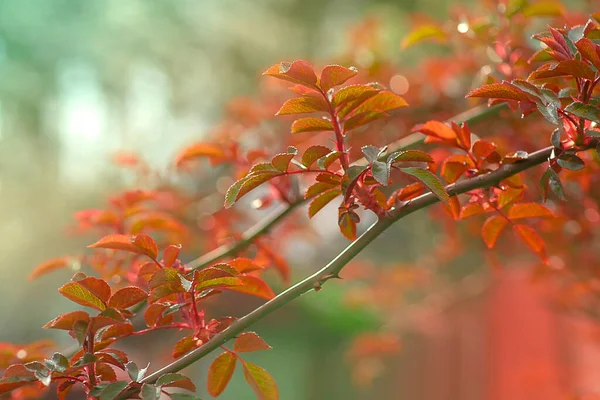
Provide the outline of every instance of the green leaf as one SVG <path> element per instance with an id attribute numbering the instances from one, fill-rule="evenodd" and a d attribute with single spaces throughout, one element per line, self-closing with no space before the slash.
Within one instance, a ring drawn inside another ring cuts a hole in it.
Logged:
<path id="1" fill-rule="evenodd" d="M 148 366 L 140 370 L 138 367 L 135 363 L 130 361 L 125 366 L 127 372 L 132 381 L 139 382 L 143 379 L 147 371 L 150 364 L 146 365 Z"/>
<path id="2" fill-rule="evenodd" d="M 444 186 L 437 176 L 430 172 L 430 171 L 414 167 L 409 168 L 401 168 L 401 171 L 414 177 L 422 183 L 432 191 L 434 195 L 447 204 L 449 202 L 450 198 L 445 190 Z"/>
<path id="3" fill-rule="evenodd" d="M 63 355 L 61 353 L 55 352 L 51 359 L 44 360 L 46 365 L 50 370 L 60 372 L 64 372 L 69 366 L 69 360 Z"/>
<path id="4" fill-rule="evenodd" d="M 558 157 L 557 162 L 561 167 L 566 169 L 575 171 L 583 169 L 585 165 L 584 161 L 574 154 L 568 153 L 563 153 Z"/>
<path id="5" fill-rule="evenodd" d="M 113 400 L 128 386 L 128 382 L 117 381 L 108 385 L 102 390 L 98 400 Z"/>
<path id="6" fill-rule="evenodd" d="M 87 322 L 83 320 L 77 320 L 73 325 L 72 332 L 73 330 L 74 335 L 80 346 L 84 344 L 85 338 L 87 334 L 88 322 Z"/>
<path id="7" fill-rule="evenodd" d="M 375 146 L 371 145 L 366 145 L 361 148 L 363 154 L 369 163 L 371 163 L 376 160 L 379 153 L 379 149 Z"/>
<path id="8" fill-rule="evenodd" d="M 160 398 L 161 394 L 161 388 L 154 385 L 146 383 L 142 385 L 140 393 L 142 400 L 157 400 Z"/>
<path id="9" fill-rule="evenodd" d="M 98 359 L 94 354 L 88 353 L 84 353 L 82 357 L 76 362 L 73 365 L 73 367 L 79 367 L 91 364 L 96 362 Z"/>
<path id="10" fill-rule="evenodd" d="M 559 177 L 556 173 L 552 168 L 548 168 L 542 177 L 542 187 L 545 187 L 546 182 L 555 195 L 562 201 L 566 201 L 565 192 Z"/>
<path id="11" fill-rule="evenodd" d="M 570 113 L 578 117 L 581 117 L 590 121 L 600 124 L 600 109 L 596 107 L 579 102 L 573 102 L 566 107 L 565 111 Z"/>
<path id="12" fill-rule="evenodd" d="M 40 381 L 44 386 L 49 386 L 51 382 L 52 378 L 52 372 L 43 364 L 40 362 L 35 361 L 24 364 L 24 367 L 31 372 L 33 372 L 36 379 Z"/>
<path id="13" fill-rule="evenodd" d="M 379 183 L 384 186 L 388 185 L 390 177 L 390 169 L 388 164 L 384 162 L 380 161 L 374 161 L 371 166 L 372 175 L 375 179 Z"/>
<path id="14" fill-rule="evenodd" d="M 552 134 L 551 137 L 551 142 L 554 147 L 558 149 L 562 148 L 561 147 L 561 134 L 559 129 L 555 129 Z"/>

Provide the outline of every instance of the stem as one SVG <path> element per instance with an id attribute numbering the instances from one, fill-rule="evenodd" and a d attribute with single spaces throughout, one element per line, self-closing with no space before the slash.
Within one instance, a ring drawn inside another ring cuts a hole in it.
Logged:
<path id="1" fill-rule="evenodd" d="M 306 199 L 299 199 L 293 203 L 279 207 L 268 216 L 246 231 L 242 234 L 239 240 L 234 243 L 221 246 L 187 263 L 187 266 L 193 269 L 201 269 L 212 264 L 220 259 L 234 254 L 247 247 L 258 237 L 268 232 L 277 224 L 301 205 L 305 203 Z"/>
<path id="2" fill-rule="evenodd" d="M 204 357 L 241 333 L 250 326 L 301 295 L 312 290 L 319 290 L 323 283 L 332 278 L 339 278 L 340 271 L 358 254 L 395 222 L 417 211 L 439 202 L 439 200 L 433 193 L 429 192 L 409 201 L 403 206 L 392 211 L 388 216 L 381 218 L 357 239 L 348 246 L 335 258 L 323 268 L 285 291 L 245 316 L 237 320 L 226 329 L 213 337 L 210 341 L 143 379 L 140 383 L 153 383 L 163 374 L 177 372 Z M 492 186 L 511 176 L 543 163 L 547 161 L 553 150 L 553 145 L 529 154 L 528 158 L 512 164 L 506 164 L 492 172 L 446 186 L 446 191 L 452 196 L 460 194 L 476 189 Z M 123 399 L 132 394 L 131 390 L 121 395 L 116 399 Z M 595 140 L 587 148 L 594 148 L 599 141 Z"/>

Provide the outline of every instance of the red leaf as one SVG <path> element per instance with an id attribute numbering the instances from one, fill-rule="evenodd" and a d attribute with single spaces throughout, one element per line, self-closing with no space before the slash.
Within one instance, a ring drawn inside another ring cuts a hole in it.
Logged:
<path id="1" fill-rule="evenodd" d="M 313 199 L 310 203 L 308 211 L 309 218 L 312 218 L 319 211 L 329 203 L 341 194 L 341 189 L 337 188 L 325 192 L 321 194 L 317 197 Z"/>
<path id="2" fill-rule="evenodd" d="M 234 351 L 238 353 L 259 351 L 262 350 L 268 350 L 272 348 L 259 336 L 254 332 L 245 332 L 238 336 L 234 343 Z"/>
<path id="3" fill-rule="evenodd" d="M 442 165 L 441 172 L 441 176 L 449 183 L 453 183 L 457 180 L 469 169 L 475 167 L 474 163 L 470 157 L 466 155 L 454 155 L 445 159 Z"/>
<path id="4" fill-rule="evenodd" d="M 225 389 L 230 381 L 235 369 L 237 359 L 231 352 L 224 352 L 217 357 L 211 364 L 208 371 L 207 384 L 207 390 L 211 396 L 216 397 L 220 395 Z"/>
<path id="5" fill-rule="evenodd" d="M 116 339 L 127 336 L 134 332 L 134 328 L 132 324 L 128 322 L 123 323 L 115 324 L 102 332 L 102 340 Z"/>
<path id="6" fill-rule="evenodd" d="M 158 256 L 158 248 L 154 240 L 148 235 L 140 233 L 133 238 L 133 244 L 137 247 L 142 250 L 142 253 L 150 257 L 155 260 Z"/>
<path id="7" fill-rule="evenodd" d="M 322 90 L 326 92 L 331 88 L 342 84 L 356 75 L 358 71 L 354 68 L 347 68 L 342 66 L 336 65 L 327 65 L 322 71 L 319 84 Z"/>
<path id="8" fill-rule="evenodd" d="M 89 313 L 82 311 L 74 311 L 67 313 L 63 314 L 55 318 L 41 328 L 50 329 L 72 330 L 74 323 L 78 321 L 84 321 L 88 324 L 90 320 Z"/>
<path id="9" fill-rule="evenodd" d="M 145 251 L 141 248 L 133 244 L 131 236 L 119 234 L 112 234 L 114 235 L 109 235 L 102 238 L 95 243 L 86 247 L 91 248 L 100 248 L 116 250 L 121 250 L 130 252 L 138 254 L 145 254 Z"/>
<path id="10" fill-rule="evenodd" d="M 535 253 L 543 260 L 546 261 L 547 259 L 545 248 L 545 244 L 543 240 L 535 230 L 527 225 L 518 224 L 513 226 L 513 231 L 518 238 L 524 243 Z"/>
<path id="11" fill-rule="evenodd" d="M 304 118 L 294 121 L 291 127 L 291 133 L 293 134 L 305 132 L 330 131 L 333 131 L 334 129 L 331 121 L 321 118 L 316 118 L 312 117 L 310 118 Z"/>
<path id="12" fill-rule="evenodd" d="M 28 279 L 33 280 L 40 276 L 56 270 L 70 266 L 72 262 L 76 260 L 69 256 L 65 256 L 63 257 L 55 258 L 44 262 L 40 264 L 29 274 Z"/>
<path id="13" fill-rule="evenodd" d="M 393 159 L 393 162 L 425 162 L 429 163 L 434 161 L 430 155 L 425 152 L 418 150 L 405 150 L 403 151 L 395 152 L 390 155 L 390 159 Z"/>
<path id="14" fill-rule="evenodd" d="M 483 224 L 481 232 L 483 239 L 486 244 L 488 248 L 492 248 L 496 245 L 497 240 L 504 229 L 507 225 L 508 221 L 503 217 L 495 215 L 488 218 Z"/>
<path id="15" fill-rule="evenodd" d="M 242 286 L 234 286 L 227 288 L 229 290 L 252 295 L 264 299 L 269 300 L 275 297 L 275 294 L 265 281 L 257 277 L 249 275 L 241 275 L 237 277 L 242 282 Z"/>
<path id="16" fill-rule="evenodd" d="M 479 140 L 473 144 L 473 148 L 472 151 L 478 160 L 484 160 L 493 153 L 496 148 L 496 144 L 483 140 Z"/>
<path id="17" fill-rule="evenodd" d="M 526 101 L 530 101 L 530 97 L 523 91 L 511 85 L 507 81 L 502 83 L 496 83 L 485 85 L 468 93 L 466 97 L 471 97 L 490 98 L 507 100 Z"/>
<path id="18" fill-rule="evenodd" d="M 187 147 L 181 152 L 177 156 L 175 159 L 176 166 L 181 167 L 185 163 L 191 160 L 201 157 L 206 157 L 210 158 L 213 163 L 217 162 L 225 157 L 225 153 L 222 148 L 215 144 L 200 142 Z"/>
<path id="19" fill-rule="evenodd" d="M 314 162 L 330 153 L 331 149 L 327 147 L 320 145 L 313 145 L 306 149 L 302 156 L 302 163 L 305 167 L 310 168 Z"/>
<path id="20" fill-rule="evenodd" d="M 168 268 L 173 266 L 173 265 L 178 258 L 181 249 L 181 245 L 168 245 L 163 252 L 163 265 Z M 154 262 L 153 265 L 155 265 Z"/>
<path id="21" fill-rule="evenodd" d="M 262 74 L 272 76 L 284 80 L 299 84 L 316 89 L 317 77 L 311 64 L 303 60 L 298 60 L 291 63 L 285 61 L 278 64 L 274 65 Z"/>
<path id="22" fill-rule="evenodd" d="M 533 218 L 538 217 L 554 217 L 553 212 L 544 205 L 532 202 L 528 203 L 518 203 L 513 205 L 509 211 L 508 217 L 511 219 Z"/>
<path id="23" fill-rule="evenodd" d="M 134 305 L 139 303 L 147 298 L 148 294 L 143 290 L 137 287 L 129 287 L 121 288 L 113 294 L 110 298 L 108 302 L 108 306 L 113 308 L 122 309 L 128 308 Z"/>
<path id="24" fill-rule="evenodd" d="M 250 362 L 243 362 L 244 375 L 247 382 L 251 386 L 259 400 L 279 400 L 279 394 L 277 386 L 271 375 L 264 369 Z"/>
<path id="25" fill-rule="evenodd" d="M 288 115 L 304 113 L 323 112 L 329 112 L 329 106 L 321 95 L 318 95 L 309 95 L 290 99 L 286 101 L 276 114 L 277 115 Z"/>
<path id="26" fill-rule="evenodd" d="M 575 44 L 577 48 L 581 54 L 583 58 L 587 60 L 598 69 L 600 69 L 600 46 L 596 44 L 589 39 L 584 37 L 577 41 Z"/>
<path id="27" fill-rule="evenodd" d="M 588 65 L 581 61 L 577 60 L 567 60 L 556 63 L 550 63 L 544 64 L 529 75 L 528 80 L 533 80 L 557 77 L 562 76 L 570 76 L 582 78 L 590 80 L 594 80 L 595 76 L 595 73 Z"/>

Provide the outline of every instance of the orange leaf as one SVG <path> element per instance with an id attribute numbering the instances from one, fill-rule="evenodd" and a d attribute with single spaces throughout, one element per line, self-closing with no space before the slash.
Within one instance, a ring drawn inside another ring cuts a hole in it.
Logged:
<path id="1" fill-rule="evenodd" d="M 237 258 L 228 262 L 228 264 L 237 270 L 241 273 L 247 273 L 263 269 L 265 267 L 257 265 L 251 260 L 247 258 Z"/>
<path id="2" fill-rule="evenodd" d="M 378 93 L 378 89 L 372 86 L 366 85 L 350 85 L 352 86 L 347 86 L 341 89 L 334 94 L 333 101 L 334 106 L 337 107 L 351 104 L 354 105 L 349 111 L 357 106 L 369 98 L 376 95 Z"/>
<path id="3" fill-rule="evenodd" d="M 132 237 L 127 235 L 117 234 L 113 234 L 104 237 L 99 240 L 95 243 L 86 247 L 91 248 L 100 248 L 116 250 L 121 250 L 130 252 L 138 254 L 145 254 L 145 251 L 141 248 L 133 244 Z"/>
<path id="4" fill-rule="evenodd" d="M 312 118 L 305 118 L 299 119 L 293 122 L 291 128 L 291 133 L 293 134 L 307 132 L 330 131 L 334 130 L 332 123 L 328 119 L 310 117 Z"/>
<path id="5" fill-rule="evenodd" d="M 102 332 L 102 340 L 115 339 L 127 336 L 134 332 L 134 328 L 132 324 L 128 322 L 123 323 L 114 324 Z"/>
<path id="6" fill-rule="evenodd" d="M 147 326 L 151 328 L 157 326 L 162 326 L 170 324 L 174 318 L 173 314 L 168 315 L 163 317 L 162 315 L 164 311 L 169 307 L 163 304 L 150 304 L 144 314 L 144 318 Z"/>
<path id="7" fill-rule="evenodd" d="M 29 274 L 28 279 L 31 280 L 38 278 L 40 276 L 48 273 L 62 268 L 69 267 L 75 259 L 69 256 L 65 256 L 63 257 L 55 258 L 44 262 L 40 264 Z"/>
<path id="8" fill-rule="evenodd" d="M 133 237 L 133 243 L 136 247 L 140 248 L 143 252 L 143 254 L 147 255 L 153 259 L 153 260 L 157 258 L 158 254 L 158 248 L 154 240 L 148 235 L 141 233 Z"/>
<path id="9" fill-rule="evenodd" d="M 254 332 L 245 332 L 238 336 L 234 343 L 234 351 L 240 353 L 247 352 L 251 352 L 263 350 L 268 350 L 272 348 L 259 336 Z"/>
<path id="10" fill-rule="evenodd" d="M 217 357 L 211 364 L 208 371 L 207 384 L 207 390 L 211 396 L 216 397 L 220 395 L 225 389 L 230 381 L 235 369 L 237 359 L 231 352 L 224 352 Z"/>
<path id="11" fill-rule="evenodd" d="M 163 252 L 163 265 L 168 268 L 173 266 L 173 265 L 178 258 L 181 249 L 181 245 L 168 245 Z"/>
<path id="12" fill-rule="evenodd" d="M 187 353 L 193 349 L 199 347 L 203 342 L 195 338 L 193 334 L 182 338 L 178 341 L 174 347 L 172 354 L 173 358 L 178 358 Z"/>
<path id="13" fill-rule="evenodd" d="M 183 375 L 175 373 L 166 373 L 157 379 L 156 385 L 162 387 L 176 387 L 184 389 L 192 392 L 196 392 L 196 388 L 192 381 L 187 377 Z"/>
<path id="14" fill-rule="evenodd" d="M 306 149 L 302 156 L 302 163 L 305 167 L 310 168 L 312 164 L 322 157 L 326 156 L 328 154 L 332 151 L 330 148 L 320 145 L 314 145 Z"/>
<path id="15" fill-rule="evenodd" d="M 509 211 L 508 217 L 512 219 L 530 218 L 541 217 L 554 217 L 553 212 L 544 205 L 532 202 L 528 203 L 518 203 L 513 205 Z"/>
<path id="16" fill-rule="evenodd" d="M 354 68 L 347 68 L 342 66 L 336 65 L 328 65 L 322 70 L 319 84 L 322 90 L 326 92 L 331 88 L 342 84 L 356 75 L 358 71 Z"/>
<path id="17" fill-rule="evenodd" d="M 408 106 L 408 103 L 400 96 L 390 91 L 381 91 L 370 97 L 354 110 L 354 115 L 367 112 L 373 112 L 384 113 L 399 108 Z"/>
<path id="18" fill-rule="evenodd" d="M 329 107 L 321 95 L 308 95 L 301 97 L 293 98 L 286 101 L 276 114 L 277 115 L 287 115 L 318 112 L 329 112 Z"/>
<path id="19" fill-rule="evenodd" d="M 328 190 L 330 190 L 340 185 L 330 182 L 315 182 L 315 183 L 308 187 L 304 196 L 305 200 L 316 196 Z"/>
<path id="20" fill-rule="evenodd" d="M 482 160 L 486 159 L 488 157 L 493 153 L 496 148 L 496 144 L 483 140 L 479 140 L 473 144 L 473 148 L 472 150 L 477 159 Z"/>
<path id="21" fill-rule="evenodd" d="M 356 225 L 359 220 L 359 218 L 357 214 L 351 211 L 343 211 L 341 207 L 339 210 L 338 225 L 341 232 L 348 240 L 356 240 Z"/>
<path id="22" fill-rule="evenodd" d="M 524 187 L 516 189 L 517 188 L 508 187 L 499 194 L 497 199 L 498 207 L 502 208 L 510 204 L 521 200 L 524 194 Z"/>
<path id="23" fill-rule="evenodd" d="M 130 286 L 122 288 L 115 292 L 110 298 L 108 302 L 108 306 L 113 308 L 122 309 L 128 308 L 134 305 L 139 303 L 147 298 L 148 294 L 143 290 L 137 287 Z"/>
<path id="24" fill-rule="evenodd" d="M 265 75 L 272 76 L 277 78 L 299 84 L 316 89 L 317 77 L 311 64 L 303 60 L 297 60 L 291 63 L 284 61 L 271 67 L 262 74 Z"/>
<path id="25" fill-rule="evenodd" d="M 209 157 L 213 162 L 225 157 L 225 153 L 222 148 L 214 144 L 201 142 L 192 145 L 186 148 L 176 156 L 175 162 L 178 167 L 182 166 L 185 162 L 201 157 Z"/>
<path id="26" fill-rule="evenodd" d="M 150 281 L 153 275 L 161 269 L 160 265 L 159 267 L 155 262 L 146 262 L 138 271 L 138 277 L 146 282 Z"/>
<path id="27" fill-rule="evenodd" d="M 341 194 L 341 189 L 337 188 L 322 193 L 316 197 L 312 200 L 309 206 L 308 213 L 310 219 L 319 211 L 329 203 Z"/>
<path id="28" fill-rule="evenodd" d="M 265 281 L 257 277 L 249 275 L 241 275 L 237 277 L 242 282 L 242 286 L 236 286 L 228 287 L 227 290 L 248 294 L 268 300 L 269 300 L 275 297 L 275 294 Z"/>
<path id="29" fill-rule="evenodd" d="M 469 203 L 462 207 L 460 214 L 460 219 L 464 219 L 469 218 L 469 217 L 478 215 L 483 214 L 486 212 L 482 206 L 478 203 Z"/>
<path id="30" fill-rule="evenodd" d="M 496 245 L 497 240 L 504 229 L 507 226 L 508 222 L 504 217 L 498 216 L 491 216 L 483 224 L 481 232 L 483 239 L 486 244 L 488 248 L 492 248 Z"/>
<path id="31" fill-rule="evenodd" d="M 414 132 L 420 132 L 425 135 L 434 137 L 439 139 L 448 140 L 452 140 L 456 138 L 456 133 L 449 126 L 444 123 L 439 121 L 431 120 L 424 124 L 415 126 L 412 130 Z"/>
<path id="32" fill-rule="evenodd" d="M 535 230 L 527 225 L 518 224 L 513 226 L 513 231 L 518 238 L 524 243 L 535 253 L 543 260 L 546 261 L 547 259 L 545 248 L 545 244 L 543 240 Z"/>
<path id="33" fill-rule="evenodd" d="M 254 391 L 259 400 L 279 400 L 279 394 L 277 386 L 271 375 L 264 369 L 250 362 L 243 362 L 244 375 L 247 382 Z"/>

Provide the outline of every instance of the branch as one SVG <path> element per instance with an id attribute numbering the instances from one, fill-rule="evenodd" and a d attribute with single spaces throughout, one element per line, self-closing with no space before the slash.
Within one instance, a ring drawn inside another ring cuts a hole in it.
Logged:
<path id="1" fill-rule="evenodd" d="M 301 295 L 314 289 L 319 289 L 323 283 L 330 279 L 339 277 L 340 271 L 358 254 L 395 222 L 415 212 L 438 202 L 438 198 L 430 192 L 408 201 L 404 205 L 390 213 L 387 217 L 379 219 L 364 233 L 347 247 L 335 258 L 323 268 L 285 291 L 245 316 L 235 321 L 231 326 L 213 337 L 210 341 L 143 379 L 140 383 L 153 383 L 163 374 L 177 372 L 204 357 L 241 333 L 250 326 Z M 476 189 L 492 186 L 511 176 L 546 162 L 551 154 L 553 147 L 551 146 L 529 154 L 528 159 L 504 165 L 495 171 L 453 184 L 446 186 L 446 191 L 451 195 L 458 195 Z M 131 391 L 122 394 L 118 399 L 125 399 Z M 594 147 L 598 141 L 594 141 L 589 148 Z"/>
<path id="2" fill-rule="evenodd" d="M 301 198 L 294 202 L 280 207 L 267 217 L 243 233 L 241 239 L 233 243 L 221 246 L 187 263 L 188 266 L 193 269 L 201 269 L 214 263 L 218 260 L 236 253 L 249 246 L 258 237 L 266 233 L 298 207 L 308 200 Z M 490 107 L 484 105 L 475 107 L 451 118 L 447 121 L 464 122 L 472 124 L 494 115 L 507 108 L 507 104 L 503 103 Z M 405 149 L 414 146 L 423 142 L 425 136 L 419 133 L 414 133 L 390 144 L 388 154 L 392 151 L 400 149 Z M 366 159 L 362 158 L 352 164 L 359 165 L 367 163 Z"/>
<path id="3" fill-rule="evenodd" d="M 275 210 L 268 216 L 250 228 L 242 234 L 241 238 L 234 243 L 223 245 L 187 263 L 187 266 L 193 269 L 200 269 L 210 265 L 222 258 L 229 256 L 247 247 L 258 237 L 265 234 L 269 231 L 289 214 L 301 205 L 307 201 L 301 198 L 292 203 L 282 206 Z"/>

